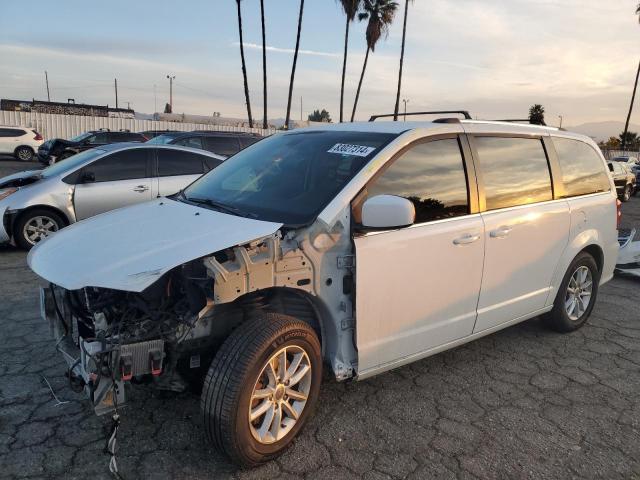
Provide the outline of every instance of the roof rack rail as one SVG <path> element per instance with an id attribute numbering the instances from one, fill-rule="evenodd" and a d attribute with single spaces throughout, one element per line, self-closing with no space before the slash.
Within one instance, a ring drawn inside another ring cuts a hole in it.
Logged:
<path id="1" fill-rule="evenodd" d="M 468 111 L 464 110 L 451 110 L 449 111 L 434 111 L 414 112 L 398 113 L 398 116 L 414 116 L 419 115 L 452 114 L 456 114 L 463 115 L 465 120 L 471 120 L 472 118 Z M 374 115 L 370 117 L 369 121 L 372 122 L 380 118 L 384 118 L 393 117 L 396 115 L 392 113 L 390 114 L 386 114 Z"/>
<path id="2" fill-rule="evenodd" d="M 502 119 L 498 120 L 493 120 L 498 122 L 517 123 L 523 123 L 542 126 L 547 126 L 545 122 L 543 121 L 540 123 L 533 123 L 528 119 Z"/>

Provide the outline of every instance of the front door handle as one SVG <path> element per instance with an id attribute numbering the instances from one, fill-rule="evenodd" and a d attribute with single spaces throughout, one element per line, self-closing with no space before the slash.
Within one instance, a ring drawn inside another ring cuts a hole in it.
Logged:
<path id="1" fill-rule="evenodd" d="M 508 226 L 502 226 L 497 229 L 491 231 L 490 233 L 490 237 L 495 238 L 503 238 L 509 235 L 509 234 L 512 230 L 512 227 Z"/>
<path id="2" fill-rule="evenodd" d="M 149 190 L 149 187 L 144 185 L 139 185 L 133 189 L 133 191 L 141 193 L 145 192 Z"/>
<path id="3" fill-rule="evenodd" d="M 453 242 L 454 245 L 465 245 L 470 244 L 476 241 L 480 238 L 480 235 L 476 234 L 468 234 L 461 237 L 454 239 Z"/>

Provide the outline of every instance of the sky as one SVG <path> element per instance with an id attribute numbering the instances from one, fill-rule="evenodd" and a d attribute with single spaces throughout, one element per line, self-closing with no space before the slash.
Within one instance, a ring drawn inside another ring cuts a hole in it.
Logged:
<path id="1" fill-rule="evenodd" d="M 533 102 L 545 105 L 548 124 L 563 116 L 565 125 L 625 119 L 640 53 L 640 25 L 633 13 L 638 0 L 416 0 L 409 5 L 402 97 L 408 100 L 407 110 L 467 109 L 477 118 L 523 118 Z M 2 2 L 0 20 L 0 98 L 46 99 L 44 71 L 48 72 L 52 100 L 115 105 L 113 81 L 118 78 L 120 107 L 129 103 L 136 111 L 151 113 L 164 107 L 169 95 L 168 74 L 174 75 L 174 113 L 246 117 L 237 28 L 236 2 L 232 0 L 148 0 L 96 2 L 73 0 L 28 0 L 28 23 L 23 2 Z M 315 109 L 327 109 L 335 121 L 339 116 L 339 95 L 345 22 L 340 6 L 333 0 L 306 0 L 293 98 L 292 118 L 299 119 L 301 103 L 304 118 Z M 299 6 L 298 0 L 265 0 L 269 118 L 284 118 Z M 363 120 L 373 113 L 391 113 L 394 107 L 404 5 L 402 0 L 387 38 L 382 39 L 369 60 L 356 117 Z M 262 118 L 262 56 L 259 0 L 242 0 L 245 51 L 253 117 Z M 365 52 L 364 24 L 356 22 L 350 32 L 345 117 L 350 113 Z M 640 123 L 640 98 L 631 122 Z"/>

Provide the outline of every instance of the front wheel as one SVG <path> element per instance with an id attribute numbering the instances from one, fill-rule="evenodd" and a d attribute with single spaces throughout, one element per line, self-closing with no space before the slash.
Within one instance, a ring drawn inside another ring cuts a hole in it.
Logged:
<path id="1" fill-rule="evenodd" d="M 622 195 L 621 197 L 621 201 L 624 202 L 626 202 L 630 200 L 632 191 L 631 185 L 626 185 Z"/>
<path id="2" fill-rule="evenodd" d="M 18 217 L 14 227 L 14 239 L 17 245 L 25 250 L 29 250 L 36 244 L 65 226 L 65 223 L 59 215 L 51 211 L 43 209 L 34 209 L 24 213 Z"/>
<path id="3" fill-rule="evenodd" d="M 567 271 L 556 296 L 553 309 L 543 317 L 546 322 L 552 329 L 561 332 L 570 332 L 578 329 L 584 325 L 589 317 L 596 301 L 600 277 L 600 273 L 593 257 L 586 252 L 582 252 L 573 261 Z"/>
<path id="4" fill-rule="evenodd" d="M 311 326 L 292 317 L 270 313 L 249 321 L 239 327 L 230 335 L 217 353 L 205 379 L 201 399 L 201 406 L 205 430 L 214 447 L 242 466 L 254 466 L 269 460 L 280 454 L 290 443 L 306 422 L 312 413 L 318 398 L 322 373 L 321 347 L 317 335 Z"/>

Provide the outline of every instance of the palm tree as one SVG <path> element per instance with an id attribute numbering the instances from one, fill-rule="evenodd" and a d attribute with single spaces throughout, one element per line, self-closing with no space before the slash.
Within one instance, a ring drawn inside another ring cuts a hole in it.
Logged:
<path id="1" fill-rule="evenodd" d="M 344 89 L 346 71 L 347 59 L 348 41 L 350 25 L 354 20 L 360 6 L 362 0 L 339 0 L 342 6 L 346 16 L 345 37 L 344 46 L 343 63 L 341 83 L 340 106 L 340 122 L 343 122 Z"/>
<path id="2" fill-rule="evenodd" d="M 405 5 L 403 27 L 402 41 L 400 61 L 399 66 L 399 71 L 397 93 L 394 111 L 394 121 L 398 120 L 399 105 L 401 90 L 401 84 L 403 69 L 403 64 L 405 48 L 406 30 L 409 1 L 410 0 L 405 0 Z"/>
<path id="3" fill-rule="evenodd" d="M 262 37 L 263 63 L 263 111 L 264 109 L 263 118 L 263 128 L 266 129 L 268 128 L 267 119 L 267 77 L 266 54 L 265 24 L 264 9 L 264 0 L 260 0 L 261 15 Z"/>
<path id="4" fill-rule="evenodd" d="M 351 122 L 354 121 L 358 101 L 370 51 L 375 51 L 375 46 L 381 37 L 388 34 L 388 29 L 393 20 L 396 11 L 399 4 L 392 0 L 363 0 L 363 5 L 364 11 L 358 15 L 359 21 L 368 20 L 366 32 L 366 38 L 367 48 L 360 78 L 357 90 L 351 117 Z"/>
<path id="5" fill-rule="evenodd" d="M 287 129 L 289 128 L 290 116 L 291 105 L 292 99 L 292 95 L 295 73 L 297 60 L 300 41 L 300 37 L 303 14 L 304 0 L 300 0 L 300 7 L 298 23 L 296 43 L 291 74 L 288 96 L 288 100 L 284 128 Z"/>
<path id="6" fill-rule="evenodd" d="M 621 147 L 624 151 L 626 146 L 627 140 L 627 136 L 628 128 L 632 114 L 638 83 L 640 76 L 640 62 L 639 62 L 633 90 L 631 102 L 625 125 L 625 126 L 622 138 L 622 143 Z M 640 3 L 639 3 L 635 12 L 638 16 L 639 23 L 640 21 Z"/>
<path id="7" fill-rule="evenodd" d="M 251 111 L 251 106 L 250 102 L 247 76 L 245 59 L 244 55 L 243 40 L 242 17 L 241 12 L 241 0 L 236 0 L 237 6 L 238 25 L 240 50 L 243 77 L 244 81 L 245 103 L 246 103 L 249 125 L 252 129 L 253 125 L 253 121 Z"/>

